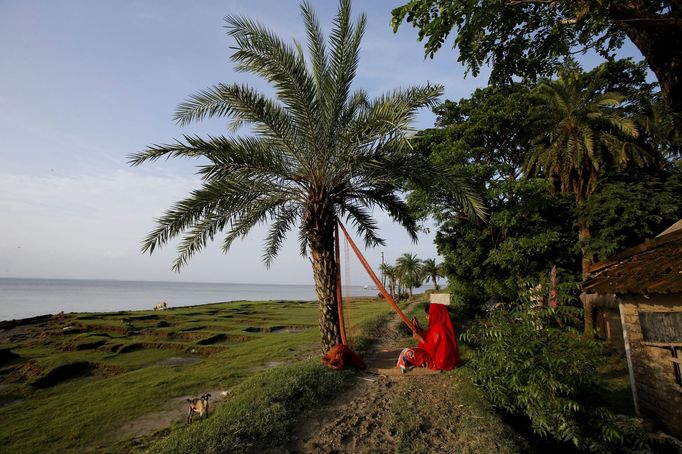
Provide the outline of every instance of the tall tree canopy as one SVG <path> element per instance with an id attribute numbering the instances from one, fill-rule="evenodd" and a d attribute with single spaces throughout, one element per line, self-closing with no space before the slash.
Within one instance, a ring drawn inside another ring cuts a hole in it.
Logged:
<path id="1" fill-rule="evenodd" d="M 452 30 L 456 31 L 454 46 L 458 51 L 458 59 L 477 75 L 484 64 L 492 64 L 491 83 L 508 83 L 514 75 L 531 81 L 554 74 L 565 58 L 576 53 L 592 50 L 605 57 L 610 57 L 616 49 L 620 48 L 626 38 L 632 41 L 642 54 L 659 81 L 664 98 L 675 114 L 679 129 L 682 111 L 682 2 L 677 0 L 449 0 L 412 0 L 392 11 L 394 30 L 404 21 L 412 23 L 419 31 L 419 40 L 426 39 L 425 46 L 426 53 L 431 56 L 441 47 Z"/>
<path id="2" fill-rule="evenodd" d="M 438 224 L 436 239 L 439 254 L 444 257 L 444 273 L 448 279 L 451 293 L 467 305 L 479 304 L 492 297 L 512 301 L 542 275 L 548 273 L 552 263 L 558 265 L 563 279 L 577 280 L 575 256 L 572 251 L 575 241 L 573 222 L 574 212 L 571 202 L 563 196 L 549 194 L 547 182 L 542 179 L 524 179 L 522 165 L 531 147 L 528 113 L 531 105 L 530 90 L 520 83 L 507 87 L 489 87 L 477 90 L 468 98 L 457 102 L 447 101 L 435 109 L 438 115 L 438 128 L 421 131 L 415 144 L 415 148 L 443 168 L 467 174 L 469 184 L 482 194 L 489 216 L 487 224 L 471 222 L 446 193 L 414 191 L 408 201 L 418 213 L 433 215 Z"/>
<path id="3" fill-rule="evenodd" d="M 589 196 L 595 191 L 600 173 L 610 166 L 618 170 L 623 170 L 631 159 L 640 165 L 644 165 L 643 152 L 634 142 L 639 136 L 634 120 L 625 114 L 621 106 L 626 97 L 620 93 L 612 92 L 601 93 L 597 86 L 590 83 L 590 79 L 579 73 L 570 73 L 558 79 L 540 83 L 533 92 L 534 104 L 530 117 L 534 129 L 540 133 L 533 139 L 534 145 L 526 160 L 525 167 L 529 176 L 540 174 L 552 182 L 562 193 L 574 195 L 577 208 L 582 208 Z M 590 237 L 589 225 L 586 219 L 580 219 L 579 240 L 584 241 Z M 592 261 L 588 250 L 583 250 L 583 278 L 587 278 Z"/>
<path id="4" fill-rule="evenodd" d="M 654 160 L 639 168 L 633 160 L 614 164 L 609 153 L 600 160 L 596 184 L 580 209 L 576 208 L 575 196 L 549 190 L 556 181 L 543 171 L 538 178 L 524 176 L 523 165 L 537 146 L 547 144 L 540 133 L 557 135 L 548 124 L 538 123 L 539 130 L 534 128 L 534 87 L 519 83 L 501 87 L 493 86 L 478 90 L 470 97 L 457 102 L 447 101 L 436 107 L 438 127 L 419 132 L 415 148 L 443 168 L 464 173 L 470 185 L 483 195 L 489 218 L 486 224 L 471 223 L 446 194 L 435 191 L 428 194 L 417 190 L 410 195 L 409 202 L 418 213 L 433 215 L 438 223 L 436 241 L 451 291 L 466 303 L 476 305 L 492 297 L 502 300 L 513 300 L 548 273 L 552 265 L 558 265 L 561 282 L 580 280 L 580 250 L 584 249 L 602 259 L 655 235 L 682 216 L 679 154 L 679 143 L 671 133 L 669 118 L 663 109 L 652 119 L 649 113 L 657 98 L 652 85 L 646 82 L 642 65 L 625 60 L 606 64 L 584 75 L 578 66 L 561 70 L 568 77 L 577 77 L 589 86 L 587 99 L 597 99 L 616 90 L 627 96 L 618 111 L 631 127 L 636 121 L 640 133 L 635 143 Z M 591 237 L 578 241 L 577 228 L 580 219 L 590 227 Z M 537 118 L 550 121 L 555 114 L 545 107 L 537 110 Z M 619 134 L 618 127 L 607 126 L 606 133 Z M 656 121 L 649 131 L 641 125 Z"/>
<path id="5" fill-rule="evenodd" d="M 368 246 L 384 244 L 372 215 L 372 208 L 384 210 L 415 239 L 417 227 L 399 193 L 406 182 L 419 186 L 427 181 L 451 189 L 466 211 L 475 217 L 484 214 L 474 195 L 460 184 L 460 179 L 442 172 L 411 152 L 406 135 L 417 110 L 422 107 L 433 106 L 443 87 L 427 85 L 399 89 L 373 99 L 363 90 L 353 90 L 352 84 L 358 67 L 360 46 L 366 23 L 365 15 L 352 22 L 350 0 L 342 0 L 327 41 L 311 4 L 304 1 L 301 7 L 307 38 L 308 61 L 300 44 L 288 45 L 268 28 L 247 18 L 226 17 L 228 34 L 237 43 L 231 58 L 238 70 L 251 73 L 270 82 L 277 98 L 271 98 L 246 85 L 219 84 L 194 94 L 177 108 L 176 119 L 182 125 L 208 117 L 228 117 L 233 130 L 250 125 L 253 134 L 246 136 L 186 137 L 171 144 L 152 146 L 130 158 L 133 165 L 170 157 L 203 158 L 199 170 L 202 180 L 201 187 L 169 209 L 157 222 L 157 226 L 144 241 L 143 250 L 151 253 L 176 236 L 182 236 L 174 268 L 178 270 L 198 251 L 221 232 L 226 232 L 222 247 L 226 253 L 235 240 L 246 235 L 256 224 L 270 224 L 263 257 L 267 265 L 275 258 L 288 231 L 297 229 L 302 254 L 310 253 L 319 303 L 322 346 L 325 351 L 341 341 L 336 304 L 336 264 L 334 254 L 334 229 L 337 218 L 344 218 L 354 226 Z"/>

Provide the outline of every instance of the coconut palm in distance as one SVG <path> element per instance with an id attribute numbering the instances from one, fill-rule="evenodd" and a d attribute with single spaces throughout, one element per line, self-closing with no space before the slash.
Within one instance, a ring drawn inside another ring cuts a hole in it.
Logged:
<path id="1" fill-rule="evenodd" d="M 434 286 L 435 290 L 439 290 L 440 288 L 437 281 L 438 277 L 442 277 L 441 265 L 436 264 L 435 259 L 426 259 L 422 261 L 421 267 L 423 274 L 426 276 L 427 280 L 430 279 Z"/>
<path id="2" fill-rule="evenodd" d="M 143 243 L 143 251 L 151 253 L 176 236 L 182 236 L 174 266 L 178 270 L 220 232 L 224 232 L 223 249 L 226 253 L 234 240 L 244 236 L 257 224 L 270 224 L 262 256 L 267 267 L 276 256 L 288 232 L 297 227 L 301 253 L 310 255 L 320 312 L 319 321 L 324 351 L 341 341 L 335 292 L 334 228 L 337 217 L 353 225 L 367 246 L 384 245 L 371 214 L 375 207 L 385 211 L 415 239 L 417 227 L 399 194 L 407 180 L 416 185 L 437 184 L 452 189 L 467 212 L 480 217 L 484 213 L 475 196 L 456 178 L 452 178 L 413 156 L 406 135 L 418 108 L 433 106 L 443 87 L 428 84 L 399 90 L 371 99 L 365 91 L 352 88 L 358 62 L 360 44 L 367 20 L 364 15 L 352 22 L 350 0 L 341 0 L 327 41 L 310 3 L 301 4 L 307 39 L 308 62 L 300 43 L 287 44 L 267 28 L 247 18 L 226 16 L 228 35 L 237 42 L 231 58 L 239 71 L 251 73 L 264 79 L 274 87 L 276 98 L 265 96 L 247 85 L 220 84 L 196 93 L 178 107 L 175 118 L 182 125 L 208 117 L 228 117 L 233 132 L 243 126 L 251 127 L 251 136 L 207 137 L 186 136 L 172 144 L 151 146 L 145 151 L 131 156 L 131 164 L 136 165 L 163 157 L 204 157 L 198 172 L 202 179 L 201 187 L 166 211 Z"/>
<path id="3" fill-rule="evenodd" d="M 610 165 L 622 170 L 630 158 L 643 165 L 642 151 L 633 142 L 639 135 L 633 120 L 625 116 L 619 107 L 625 99 L 623 95 L 611 92 L 602 94 L 577 75 L 569 75 L 558 79 L 541 83 L 535 90 L 535 105 L 531 113 L 534 126 L 540 132 L 534 141 L 535 145 L 525 164 L 527 175 L 541 175 L 555 183 L 561 193 L 574 195 L 577 208 L 582 207 L 587 199 L 595 190 L 600 172 Z M 579 219 L 579 241 L 585 241 L 591 236 L 586 219 Z M 583 278 L 587 277 L 592 260 L 587 250 L 583 249 L 582 268 Z"/>
<path id="4" fill-rule="evenodd" d="M 415 254 L 405 253 L 396 259 L 396 266 L 403 282 L 408 289 L 409 295 L 411 298 L 413 295 L 413 288 L 420 286 L 423 280 L 422 263 Z"/>
<path id="5" fill-rule="evenodd" d="M 399 293 L 396 293 L 396 289 L 398 282 L 398 272 L 396 268 L 388 264 L 385 263 L 380 265 L 380 269 L 381 268 L 384 275 L 388 280 L 389 293 L 394 300 L 399 301 Z"/>

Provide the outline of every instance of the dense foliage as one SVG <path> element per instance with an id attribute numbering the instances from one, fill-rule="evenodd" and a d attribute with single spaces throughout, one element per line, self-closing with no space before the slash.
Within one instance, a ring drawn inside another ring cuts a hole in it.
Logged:
<path id="1" fill-rule="evenodd" d="M 671 165 L 667 170 L 656 175 L 643 172 L 638 174 L 628 173 L 613 176 L 605 180 L 594 194 L 590 198 L 583 209 L 583 216 L 589 220 L 592 229 L 597 233 L 586 241 L 585 247 L 594 254 L 597 260 L 605 260 L 621 250 L 639 243 L 645 238 L 651 238 L 659 234 L 673 223 L 682 218 L 682 168 L 678 165 Z"/>
<path id="2" fill-rule="evenodd" d="M 513 415 L 526 417 L 533 431 L 540 436 L 571 444 L 581 450 L 593 452 L 621 452 L 639 447 L 644 443 L 641 433 L 632 423 L 616 417 L 606 408 L 599 404 L 599 379 L 595 369 L 600 361 L 600 346 L 594 341 L 584 339 L 569 327 L 579 319 L 579 310 L 565 304 L 555 309 L 527 302 L 516 306 L 509 310 L 494 310 L 482 324 L 473 328 L 463 335 L 463 339 L 477 347 L 477 351 L 468 364 L 476 382 L 494 405 Z"/>
<path id="3" fill-rule="evenodd" d="M 439 252 L 445 259 L 443 270 L 449 279 L 451 293 L 467 304 L 478 304 L 492 297 L 510 300 L 547 273 L 553 264 L 558 265 L 563 280 L 576 280 L 577 261 L 571 252 L 575 242 L 574 213 L 570 199 L 550 194 L 548 183 L 542 179 L 523 179 L 522 165 L 531 145 L 527 113 L 530 108 L 530 92 L 523 84 L 510 87 L 478 89 L 472 96 L 457 103 L 449 101 L 437 108 L 439 128 L 422 131 L 415 141 L 415 147 L 439 165 L 467 176 L 468 182 L 484 196 L 484 202 L 490 215 L 487 223 L 475 223 L 459 211 L 445 193 L 415 191 L 409 198 L 410 205 L 424 215 L 431 214 L 439 224 L 436 240 Z"/>
<path id="4" fill-rule="evenodd" d="M 534 139 L 551 128 L 534 120 L 532 112 L 540 112 L 534 106 L 537 101 L 535 87 L 517 84 L 506 87 L 489 87 L 475 91 L 472 96 L 459 102 L 447 101 L 435 109 L 438 116 L 437 128 L 421 131 L 415 139 L 415 148 L 439 166 L 465 176 L 469 184 L 482 194 L 489 218 L 487 223 L 472 222 L 445 193 L 416 191 L 409 197 L 409 204 L 421 215 L 432 215 L 438 224 L 436 239 L 439 252 L 445 259 L 443 270 L 449 280 L 451 292 L 466 305 L 478 305 L 489 299 L 512 301 L 549 273 L 553 265 L 558 266 L 560 282 L 578 281 L 580 277 L 580 254 L 584 249 L 587 258 L 603 259 L 617 251 L 634 245 L 659 233 L 682 216 L 680 192 L 679 144 L 671 127 L 670 118 L 664 111 L 652 117 L 652 106 L 660 110 L 653 85 L 646 81 L 645 66 L 624 60 L 601 66 L 586 73 L 573 63 L 563 68 L 563 77 L 577 79 L 584 90 L 599 98 L 608 93 L 620 92 L 619 114 L 631 129 L 636 124 L 639 135 L 627 145 L 637 150 L 641 159 L 615 163 L 611 158 L 597 161 L 598 171 L 592 175 L 592 191 L 578 210 L 573 193 L 564 195 L 551 189 L 559 188 L 558 181 L 542 171 L 534 178 L 528 178 L 523 169 L 529 155 L 538 144 Z M 583 242 L 578 240 L 579 220 L 592 232 Z"/>

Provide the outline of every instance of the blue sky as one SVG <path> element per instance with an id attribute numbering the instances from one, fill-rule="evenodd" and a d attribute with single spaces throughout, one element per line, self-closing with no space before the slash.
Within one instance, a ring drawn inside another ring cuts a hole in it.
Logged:
<path id="1" fill-rule="evenodd" d="M 222 254 L 218 242 L 199 254 L 178 274 L 169 270 L 175 251 L 175 242 L 151 256 L 139 253 L 140 242 L 153 227 L 155 217 L 198 185 L 194 161 L 164 161 L 132 168 L 127 165 L 127 156 L 154 143 L 166 143 L 185 133 L 227 134 L 224 120 L 212 120 L 182 128 L 171 121 L 175 107 L 192 93 L 219 82 L 243 82 L 267 91 L 267 86 L 253 76 L 234 72 L 229 60 L 231 41 L 225 34 L 224 15 L 243 15 L 256 19 L 285 37 L 305 42 L 297 0 L 174 1 L 170 0 L 107 1 L 73 0 L 61 2 L 25 0 L 0 0 L 0 218 L 0 277 L 82 278 L 224 282 L 313 283 L 309 261 L 299 256 L 294 233 L 269 271 L 261 261 L 264 230 L 256 230 L 245 240 L 234 245 L 229 254 Z M 404 25 L 397 35 L 389 28 L 390 10 L 401 1 L 364 1 L 354 1 L 355 13 L 366 12 L 368 19 L 356 84 L 375 96 L 395 88 L 428 82 L 445 84 L 445 99 L 459 99 L 486 84 L 487 74 L 464 78 L 464 68 L 457 63 L 455 51 L 444 49 L 432 60 L 423 58 L 423 50 L 414 30 Z M 421 258 L 436 258 L 433 234 L 423 235 L 416 245 L 382 213 L 376 213 L 388 247 L 366 251 L 369 262 L 379 264 L 382 250 L 390 263 L 407 251 Z M 336 9 L 335 0 L 313 1 L 326 31 Z M 357 265 L 352 265 L 352 284 L 364 285 L 369 282 Z M 432 127 L 434 115 L 423 111 L 414 128 Z"/>

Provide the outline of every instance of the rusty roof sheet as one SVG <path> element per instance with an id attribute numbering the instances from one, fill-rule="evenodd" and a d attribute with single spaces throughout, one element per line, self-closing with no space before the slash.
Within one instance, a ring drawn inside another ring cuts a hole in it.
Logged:
<path id="1" fill-rule="evenodd" d="M 582 283 L 583 290 L 587 293 L 616 294 L 682 293 L 682 229 L 668 230 L 654 239 L 623 251 L 610 259 L 593 265 L 590 270 L 591 277 Z"/>

